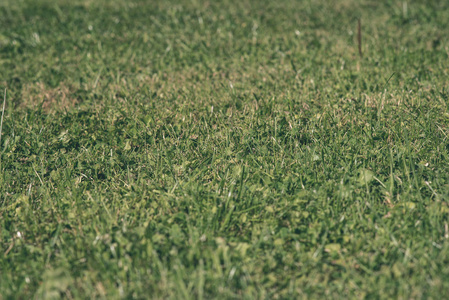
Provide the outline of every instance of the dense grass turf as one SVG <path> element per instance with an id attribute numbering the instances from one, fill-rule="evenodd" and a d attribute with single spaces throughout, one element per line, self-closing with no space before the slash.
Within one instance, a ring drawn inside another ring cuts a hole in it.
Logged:
<path id="1" fill-rule="evenodd" d="M 449 1 L 312 1 L 177 1 L 3 0 L 0 4 L 0 90 L 8 89 L 0 150 L 0 298 L 92 298 L 268 298 L 441 298 L 449 289 L 449 145 L 449 83 Z M 358 55 L 357 18 L 362 17 L 363 59 Z"/>

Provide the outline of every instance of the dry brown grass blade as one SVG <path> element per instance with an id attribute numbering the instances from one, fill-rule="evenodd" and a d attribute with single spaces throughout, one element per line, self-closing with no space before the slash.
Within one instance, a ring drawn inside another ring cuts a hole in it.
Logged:
<path id="1" fill-rule="evenodd" d="M 0 124 L 0 145 L 1 147 L 2 131 L 3 119 L 4 115 L 6 100 L 6 89 L 5 87 L 4 94 L 4 98 L 2 112 Z"/>

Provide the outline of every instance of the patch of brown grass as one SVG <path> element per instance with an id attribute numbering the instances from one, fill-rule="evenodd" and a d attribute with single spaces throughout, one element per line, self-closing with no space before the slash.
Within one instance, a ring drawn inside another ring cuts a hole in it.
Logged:
<path id="1" fill-rule="evenodd" d="M 54 88 L 46 86 L 44 83 L 40 82 L 33 83 L 27 84 L 23 87 L 21 94 L 21 101 L 19 106 L 32 108 L 41 105 L 44 111 L 49 113 L 66 109 L 70 109 L 74 107 L 79 101 L 73 96 L 73 88 L 69 85 L 62 83 L 58 86 Z"/>

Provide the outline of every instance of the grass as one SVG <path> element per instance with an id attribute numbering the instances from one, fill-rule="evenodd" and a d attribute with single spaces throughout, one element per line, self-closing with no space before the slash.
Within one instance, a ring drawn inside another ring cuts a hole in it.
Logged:
<path id="1" fill-rule="evenodd" d="M 0 89 L 8 89 L 0 150 L 0 298 L 96 298 L 211 299 L 362 298 L 441 299 L 449 288 L 449 156 L 448 65 L 449 5 L 443 1 L 237 1 L 171 1 L 7 0 L 0 2 Z M 358 54 L 357 19 L 362 19 L 363 58 Z"/>

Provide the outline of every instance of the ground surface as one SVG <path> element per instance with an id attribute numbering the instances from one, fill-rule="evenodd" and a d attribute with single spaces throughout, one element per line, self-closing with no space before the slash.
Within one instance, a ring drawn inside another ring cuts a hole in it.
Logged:
<path id="1" fill-rule="evenodd" d="M 449 1 L 209 1 L 34 1 L 3 0 L 0 4 L 0 89 L 8 88 L 0 151 L 0 299 L 17 298 L 175 298 L 179 299 L 286 298 L 441 298 L 449 289 L 449 148 L 448 144 L 449 124 Z M 357 18 L 362 17 L 363 58 L 358 57 Z"/>

